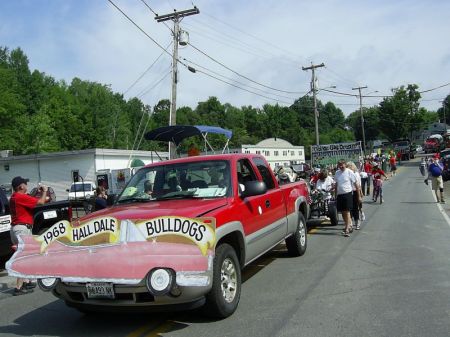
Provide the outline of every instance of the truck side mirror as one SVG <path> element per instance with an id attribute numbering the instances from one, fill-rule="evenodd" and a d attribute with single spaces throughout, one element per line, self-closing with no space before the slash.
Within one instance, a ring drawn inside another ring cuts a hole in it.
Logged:
<path id="1" fill-rule="evenodd" d="M 267 192 L 267 187 L 265 183 L 266 182 L 256 181 L 249 181 L 244 183 L 245 189 L 241 194 L 242 198 L 259 195 L 264 194 Z"/>

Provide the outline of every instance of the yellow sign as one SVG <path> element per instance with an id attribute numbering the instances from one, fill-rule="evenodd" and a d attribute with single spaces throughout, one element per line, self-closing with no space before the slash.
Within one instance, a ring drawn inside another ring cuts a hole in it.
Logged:
<path id="1" fill-rule="evenodd" d="M 214 249 L 215 241 L 215 218 L 198 218 L 172 217 L 160 217 L 147 220 L 140 220 L 135 223 L 130 221 L 128 226 L 135 226 L 145 239 L 155 238 L 166 235 L 174 235 L 186 238 L 198 246 L 202 254 L 206 256 L 208 249 Z M 84 245 L 88 246 L 101 243 L 106 244 L 118 243 L 120 238 L 120 221 L 112 217 L 102 217 L 89 220 L 77 227 L 71 226 L 70 222 L 64 220 L 57 223 L 50 228 L 41 235 L 35 238 L 41 244 L 40 251 L 42 253 L 46 250 L 51 243 L 55 241 L 77 244 L 89 239 Z M 103 234 L 109 234 L 108 236 L 98 237 Z M 94 240 L 95 236 L 100 238 Z"/>
<path id="2" fill-rule="evenodd" d="M 119 227 L 119 222 L 116 218 L 110 217 L 105 217 L 103 218 L 93 219 L 78 227 L 72 227 L 69 221 L 65 220 L 58 222 L 41 235 L 36 238 L 41 244 L 41 253 L 46 250 L 51 243 L 66 237 L 71 243 L 78 243 L 90 238 L 107 233 L 109 234 L 109 243 L 114 243 L 118 241 L 120 232 Z"/>
<path id="3" fill-rule="evenodd" d="M 153 238 L 165 235 L 177 235 L 188 239 L 196 244 L 200 249 L 203 255 L 206 255 L 208 248 L 213 249 L 215 242 L 215 223 L 213 218 L 210 224 L 201 219 L 196 219 L 181 217 L 160 217 L 149 220 L 145 220 L 137 222 L 136 225 L 143 236 L 147 238 Z"/>

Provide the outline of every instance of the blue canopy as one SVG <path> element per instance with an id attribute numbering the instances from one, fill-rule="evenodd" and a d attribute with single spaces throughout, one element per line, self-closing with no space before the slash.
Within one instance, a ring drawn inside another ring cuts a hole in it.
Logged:
<path id="1" fill-rule="evenodd" d="M 178 145 L 183 139 L 197 135 L 202 136 L 206 133 L 212 133 L 221 134 L 225 135 L 230 140 L 232 136 L 232 131 L 224 129 L 219 127 L 198 125 L 194 126 L 190 125 L 176 125 L 172 126 L 167 126 L 158 128 L 148 132 L 144 135 L 146 140 L 166 141 L 170 141 Z"/>

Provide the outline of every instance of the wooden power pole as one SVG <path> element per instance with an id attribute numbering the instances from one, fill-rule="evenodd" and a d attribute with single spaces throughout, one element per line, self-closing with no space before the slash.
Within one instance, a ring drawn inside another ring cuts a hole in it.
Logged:
<path id="1" fill-rule="evenodd" d="M 365 136 L 365 132 L 364 119 L 362 105 L 362 100 L 361 89 L 364 89 L 368 87 L 366 86 L 362 86 L 364 87 L 360 87 L 352 88 L 352 90 L 358 90 L 359 92 L 360 109 L 361 125 L 362 132 L 363 148 L 362 146 L 363 153 L 365 156 L 366 145 Z"/>
<path id="2" fill-rule="evenodd" d="M 174 21 L 174 28 L 172 32 L 173 36 L 173 43 L 172 66 L 172 85 L 171 104 L 169 118 L 169 125 L 176 125 L 176 104 L 177 92 L 178 72 L 177 68 L 178 58 L 178 48 L 180 31 L 179 26 L 179 22 L 186 16 L 194 15 L 200 12 L 198 8 L 194 6 L 194 8 L 186 10 L 180 11 L 176 11 L 176 10 L 172 13 L 161 15 L 156 15 L 154 19 L 158 22 L 162 22 L 170 20 Z M 169 153 L 170 159 L 175 158 L 176 154 L 176 145 L 169 142 Z"/>
<path id="3" fill-rule="evenodd" d="M 312 62 L 310 67 L 302 67 L 302 70 L 306 71 L 307 70 L 312 70 L 311 91 L 312 89 L 313 95 L 314 112 L 315 122 L 315 129 L 316 141 L 316 145 L 319 145 L 319 136 L 318 117 L 317 104 L 316 95 L 317 91 L 316 84 L 315 72 L 315 68 L 324 67 L 324 63 L 322 63 L 318 65 L 313 65 Z"/>

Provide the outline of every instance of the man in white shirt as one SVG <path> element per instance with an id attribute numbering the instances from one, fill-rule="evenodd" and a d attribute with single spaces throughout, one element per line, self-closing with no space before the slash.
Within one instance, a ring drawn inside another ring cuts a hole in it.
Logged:
<path id="1" fill-rule="evenodd" d="M 355 189 L 359 199 L 360 197 L 360 187 L 358 183 L 355 174 L 351 170 L 346 167 L 346 162 L 343 160 L 339 160 L 338 165 L 338 169 L 335 174 L 337 207 L 338 212 L 341 212 L 345 225 L 344 229 L 342 233 L 344 236 L 348 237 L 353 230 L 352 228 L 350 212 L 353 208 L 353 190 Z"/>

